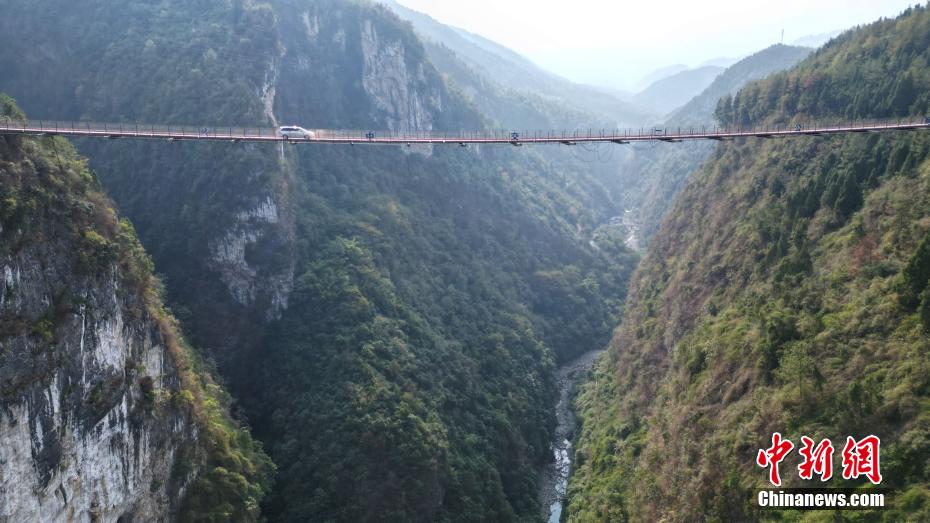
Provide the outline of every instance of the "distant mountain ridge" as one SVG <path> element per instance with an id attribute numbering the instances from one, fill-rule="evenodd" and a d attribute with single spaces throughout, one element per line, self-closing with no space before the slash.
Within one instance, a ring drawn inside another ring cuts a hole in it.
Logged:
<path id="1" fill-rule="evenodd" d="M 751 81 L 763 78 L 774 72 L 789 68 L 808 56 L 814 50 L 808 47 L 776 44 L 740 60 L 729 67 L 712 81 L 701 93 L 690 100 L 683 106 L 668 116 L 667 123 L 683 125 L 688 124 L 700 125 L 710 123 L 719 99 L 728 94 L 733 95 L 744 85 Z"/>
<path id="2" fill-rule="evenodd" d="M 722 67 L 713 65 L 706 65 L 697 68 L 684 70 L 657 80 L 632 97 L 632 101 L 650 109 L 661 115 L 665 115 L 684 104 L 700 93 L 713 82 L 716 77 L 726 69 Z"/>
<path id="3" fill-rule="evenodd" d="M 684 71 L 688 70 L 690 66 L 683 64 L 675 64 L 671 65 L 665 66 L 656 69 L 645 75 L 636 83 L 636 86 L 640 92 L 655 82 Z"/>
<path id="4" fill-rule="evenodd" d="M 832 39 L 841 34 L 844 30 L 841 29 L 819 34 L 808 35 L 798 38 L 792 42 L 792 45 L 817 48 L 822 46 Z"/>
<path id="5" fill-rule="evenodd" d="M 617 175 L 619 186 L 625 188 L 620 195 L 625 208 L 635 209 L 640 226 L 639 230 L 640 240 L 644 245 L 654 233 L 690 174 L 707 158 L 714 148 L 714 144 L 702 142 L 687 142 L 668 146 L 651 144 L 631 146 L 631 155 L 623 159 Z M 774 45 L 739 61 L 717 76 L 704 91 L 667 117 L 664 125 L 680 127 L 713 125 L 715 108 L 719 99 L 728 94 L 733 94 L 746 83 L 792 66 L 804 58 L 812 51 L 808 48 Z"/>
<path id="6" fill-rule="evenodd" d="M 555 74 L 544 70 L 517 53 L 487 39 L 464 30 L 440 23 L 427 15 L 405 7 L 392 0 L 378 0 L 403 19 L 411 23 L 414 29 L 425 41 L 430 58 L 439 63 L 444 59 L 436 59 L 437 55 L 451 53 L 484 78 L 514 92 L 539 98 L 577 112 L 586 113 L 588 122 L 602 122 L 605 127 L 621 127 L 639 125 L 649 120 L 651 113 L 600 88 L 574 83 Z M 443 51 L 437 47 L 446 47 L 448 51 Z"/>

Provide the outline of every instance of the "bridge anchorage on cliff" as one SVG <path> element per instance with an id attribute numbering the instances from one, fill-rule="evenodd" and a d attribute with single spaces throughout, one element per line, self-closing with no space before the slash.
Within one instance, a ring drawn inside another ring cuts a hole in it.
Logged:
<path id="1" fill-rule="evenodd" d="M 610 143 L 623 145 L 641 142 L 664 142 L 673 143 L 696 140 L 709 140 L 720 141 L 753 137 L 767 139 L 789 137 L 896 131 L 914 131 L 930 129 L 930 117 L 902 119 L 868 120 L 837 122 L 792 122 L 788 124 L 765 126 L 699 126 L 677 127 L 666 126 L 621 130 L 523 131 L 503 130 L 468 131 L 373 131 L 314 129 L 302 138 L 284 136 L 277 129 L 256 127 L 229 127 L 183 126 L 117 123 L 68 122 L 36 120 L 20 120 L 3 117 L 0 121 L 0 135 L 58 136 L 115 139 L 159 139 L 171 142 L 182 141 L 220 141 L 234 143 L 252 142 L 263 143 L 372 145 L 480 145 L 500 144 L 516 146 L 536 144 L 559 144 L 568 146 L 587 143 Z"/>

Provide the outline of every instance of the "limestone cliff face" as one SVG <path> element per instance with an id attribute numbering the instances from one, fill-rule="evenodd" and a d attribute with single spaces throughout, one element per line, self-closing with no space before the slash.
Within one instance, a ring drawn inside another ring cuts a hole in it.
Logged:
<path id="1" fill-rule="evenodd" d="M 381 6 L 325 1 L 310 3 L 287 0 L 274 0 L 273 5 L 278 14 L 276 30 L 283 53 L 274 111 L 279 118 L 297 118 L 306 127 L 405 130 L 427 130 L 460 127 L 463 119 L 475 118 L 454 96 L 450 96 L 441 77 L 428 60 L 423 45 L 402 21 Z"/>
<path id="2" fill-rule="evenodd" d="M 117 221 L 106 199 L 94 188 L 89 173 L 64 140 L 37 141 L 0 138 L 0 521 L 168 521 L 176 518 L 186 487 L 202 467 L 202 453 L 197 450 L 199 429 L 189 410 L 179 402 L 181 382 L 176 361 L 168 350 L 159 319 L 153 318 L 142 273 L 133 264 L 146 259 L 127 252 L 126 245 L 135 245 L 129 225 Z"/>
<path id="3" fill-rule="evenodd" d="M 275 197 L 281 195 L 269 195 L 254 207 L 236 213 L 225 235 L 210 244 L 211 255 L 210 263 L 219 273 L 231 296 L 236 302 L 245 307 L 258 307 L 266 320 L 277 319 L 287 307 L 289 294 L 293 286 L 293 259 L 288 257 L 286 265 L 278 270 L 264 271 L 260 263 L 252 262 L 248 259 L 249 250 L 257 248 L 263 239 L 287 234 L 289 226 L 282 217 Z"/>
<path id="4" fill-rule="evenodd" d="M 424 64 L 421 60 L 411 69 L 407 64 L 403 42 L 398 39 L 389 39 L 383 38 L 370 20 L 364 20 L 362 24 L 361 37 L 361 47 L 364 66 L 362 74 L 362 85 L 377 109 L 382 112 L 390 130 L 431 130 L 433 125 L 431 112 L 442 110 L 442 99 L 439 89 L 428 87 Z"/>
<path id="5" fill-rule="evenodd" d="M 226 229 L 223 234 L 209 241 L 210 254 L 206 264 L 218 274 L 233 301 L 267 321 L 276 320 L 287 307 L 289 295 L 293 287 L 294 260 L 287 245 L 292 235 L 293 225 L 289 213 L 281 211 L 289 205 L 286 183 L 261 183 L 254 187 L 257 194 L 241 205 L 239 210 L 230 209 L 223 219 Z M 274 113 L 274 106 L 278 85 L 280 55 L 274 53 L 268 60 L 259 92 L 259 99 L 265 119 L 277 128 L 279 123 Z M 277 245 L 283 254 L 274 267 L 249 259 L 248 253 L 269 245 Z M 263 172 L 252 176 L 272 175 L 271 179 L 280 181 L 287 176 L 287 166 L 283 148 L 279 152 L 279 164 L 275 166 L 268 165 Z"/>
<path id="6" fill-rule="evenodd" d="M 167 520 L 176 509 L 185 480 L 171 475 L 180 446 L 194 439 L 196 431 L 189 417 L 171 405 L 170 396 L 178 387 L 178 378 L 158 331 L 149 318 L 132 317 L 133 297 L 122 297 L 115 267 L 107 267 L 103 274 L 75 278 L 65 244 L 50 243 L 0 257 L 3 274 L 0 284 L 0 316 L 6 324 L 17 323 L 19 332 L 6 331 L 0 339 L 0 392 L 0 521 L 111 521 L 133 516 L 156 521 Z"/>

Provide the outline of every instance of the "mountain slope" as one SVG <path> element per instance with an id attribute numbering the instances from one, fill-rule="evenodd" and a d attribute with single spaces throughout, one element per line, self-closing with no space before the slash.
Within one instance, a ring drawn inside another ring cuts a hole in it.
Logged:
<path id="1" fill-rule="evenodd" d="M 518 130 L 572 130 L 637 125 L 649 120 L 648 111 L 639 110 L 628 104 L 616 105 L 619 98 L 576 85 L 538 68 L 527 60 L 514 52 L 461 29 L 439 23 L 426 15 L 406 8 L 394 2 L 384 2 L 403 19 L 409 21 L 422 40 L 428 57 L 452 89 L 461 94 L 487 118 L 489 127 Z M 536 148 L 529 152 L 560 172 L 571 173 L 576 182 L 605 203 L 611 217 L 622 212 L 621 199 L 625 193 L 624 180 L 617 176 L 618 167 L 630 153 L 629 149 L 595 148 L 552 147 Z"/>
<path id="2" fill-rule="evenodd" d="M 85 141 L 78 144 L 121 209 L 131 218 L 164 277 L 170 303 L 194 343 L 210 350 L 236 399 L 236 411 L 249 420 L 280 470 L 264 510 L 273 520 L 517 520 L 537 517 L 536 469 L 551 456 L 553 364 L 606 342 L 618 317 L 627 277 L 636 259 L 609 230 L 597 230 L 613 209 L 585 174 L 560 171 L 544 158 L 517 148 L 389 148 Z M 364 2 L 276 0 L 267 3 L 103 2 L 92 5 L 6 1 L 0 25 L 0 67 L 13 72 L 0 79 L 36 116 L 200 124 L 270 126 L 277 121 L 329 128 L 477 129 L 490 120 L 442 80 L 413 31 L 386 9 Z"/>
<path id="3" fill-rule="evenodd" d="M 596 122 L 597 118 L 579 109 L 566 105 L 561 101 L 545 98 L 538 94 L 511 89 L 502 85 L 482 69 L 471 66 L 460 58 L 458 54 L 444 44 L 425 39 L 424 43 L 430 60 L 443 75 L 447 83 L 457 89 L 484 114 L 493 120 L 492 124 L 494 128 L 514 129 L 573 129 Z"/>
<path id="4" fill-rule="evenodd" d="M 811 35 L 806 35 L 795 40 L 791 45 L 814 48 L 818 48 L 843 32 L 843 30 L 836 30 L 830 32 Z"/>
<path id="5" fill-rule="evenodd" d="M 725 72 L 717 76 L 709 86 L 668 117 L 668 122 L 680 125 L 705 125 L 709 123 L 709 118 L 714 115 L 719 100 L 727 95 L 735 95 L 743 86 L 752 81 L 764 78 L 776 72 L 791 68 L 809 55 L 813 49 L 804 47 L 776 44 L 749 56 L 728 67 Z"/>
<path id="6" fill-rule="evenodd" d="M 447 71 L 440 66 L 447 61 L 442 55 L 450 53 L 476 73 L 524 99 L 555 114 L 568 113 L 569 120 L 556 120 L 556 128 L 571 128 L 579 123 L 578 112 L 582 113 L 581 123 L 589 126 L 597 124 L 610 128 L 640 125 L 651 117 L 648 111 L 597 88 L 574 83 L 541 69 L 524 57 L 507 48 L 461 29 L 441 24 L 427 15 L 407 8 L 392 0 L 382 2 L 404 20 L 409 21 L 417 33 L 424 39 L 430 58 L 445 75 Z M 503 124 L 509 127 L 522 125 L 504 119 Z M 458 77 L 457 82 L 468 85 Z M 486 112 L 494 117 L 499 113 Z M 481 98 L 476 98 L 480 108 Z M 554 110 L 545 106 L 554 106 Z"/>
<path id="7" fill-rule="evenodd" d="M 777 519 L 803 516 L 756 511 L 738 492 L 765 485 L 765 473 L 755 465 L 755 456 L 776 431 L 797 442 L 802 434 L 837 441 L 876 433 L 881 439 L 882 486 L 893 489 L 890 511 L 861 515 L 872 520 L 925 520 L 930 514 L 930 447 L 930 391 L 927 247 L 930 233 L 930 137 L 924 132 L 740 142 L 721 145 L 684 191 L 653 241 L 631 288 L 626 316 L 595 376 L 578 399 L 584 425 L 576 453 L 578 467 L 569 491 L 569 521 L 594 519 L 668 521 Z M 727 123 L 788 124 L 796 118 L 862 118 L 925 115 L 929 106 L 930 10 L 920 7 L 840 36 L 790 71 L 751 84 L 721 104 L 717 115 Z M 833 478 L 829 486 L 855 486 L 864 483 Z M 796 453 L 782 463 L 782 471 L 796 469 Z M 802 485 L 796 474 L 786 474 L 788 487 Z M 838 450 L 834 470 L 842 470 Z"/>
<path id="8" fill-rule="evenodd" d="M 633 146 L 629 155 L 623 158 L 618 169 L 617 185 L 624 188 L 620 195 L 623 207 L 634 210 L 639 225 L 638 234 L 640 242 L 645 244 L 657 230 L 663 218 L 675 202 L 675 198 L 686 182 L 687 178 L 709 157 L 714 148 L 713 143 L 690 142 L 672 145 L 654 144 Z M 812 50 L 805 48 L 775 45 L 741 60 L 716 77 L 705 90 L 667 117 L 667 126 L 681 127 L 713 125 L 715 109 L 720 98 L 731 95 L 748 82 L 791 67 L 807 56 Z"/>
<path id="9" fill-rule="evenodd" d="M 85 163 L 64 139 L 0 137 L 0 262 L 4 276 L 0 283 L 0 456 L 0 518 L 5 521 L 106 520 L 144 519 L 150 521 L 199 520 L 209 517 L 240 521 L 257 521 L 257 505 L 268 486 L 270 465 L 250 437 L 230 420 L 223 392 L 211 379 L 195 355 L 180 338 L 172 317 L 163 309 L 149 259 L 136 240 L 131 224 L 118 218 Z M 0 94 L 0 116 L 17 120 L 23 117 L 10 99 Z"/>
<path id="10" fill-rule="evenodd" d="M 690 68 L 686 65 L 682 64 L 675 64 L 667 66 L 661 67 L 643 76 L 637 83 L 637 90 L 641 91 L 656 82 L 668 77 L 687 70 Z"/>
<path id="11" fill-rule="evenodd" d="M 726 68 L 708 65 L 678 72 L 669 76 L 657 80 L 632 97 L 632 101 L 651 110 L 660 115 L 664 115 L 680 107 L 706 89 Z"/>

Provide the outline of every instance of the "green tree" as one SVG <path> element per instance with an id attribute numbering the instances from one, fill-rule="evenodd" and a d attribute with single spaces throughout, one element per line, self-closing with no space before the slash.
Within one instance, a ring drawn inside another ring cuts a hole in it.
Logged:
<path id="1" fill-rule="evenodd" d="M 915 253 L 909 260 L 901 274 L 901 281 L 899 293 L 901 302 L 905 307 L 912 308 L 916 307 L 920 302 L 920 297 L 921 293 L 927 286 L 930 279 L 930 231 L 921 241 Z"/>

